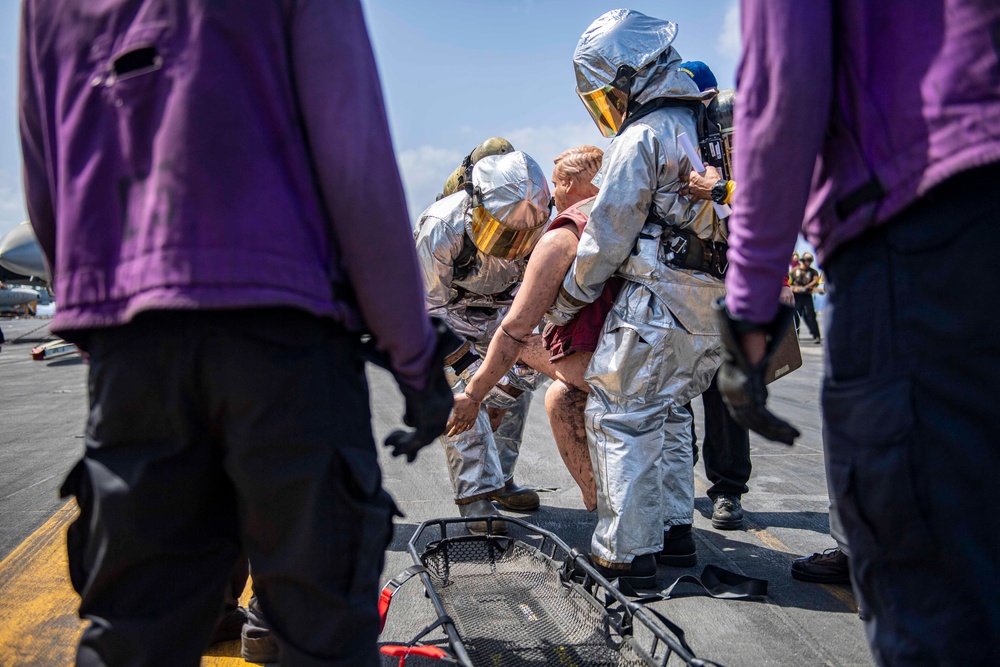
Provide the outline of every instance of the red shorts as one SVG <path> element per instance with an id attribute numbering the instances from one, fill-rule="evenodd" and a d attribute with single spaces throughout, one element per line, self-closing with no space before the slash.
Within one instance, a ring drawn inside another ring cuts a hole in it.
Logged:
<path id="1" fill-rule="evenodd" d="M 624 282 L 620 277 L 613 277 L 605 283 L 604 289 L 596 301 L 587 305 L 566 324 L 562 326 L 549 325 L 544 329 L 543 337 L 545 348 L 551 352 L 550 361 L 555 361 L 576 352 L 594 352 L 605 321 Z"/>

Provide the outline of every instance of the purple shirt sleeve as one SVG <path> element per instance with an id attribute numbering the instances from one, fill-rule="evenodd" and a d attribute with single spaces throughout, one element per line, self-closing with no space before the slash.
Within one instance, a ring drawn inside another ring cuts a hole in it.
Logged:
<path id="1" fill-rule="evenodd" d="M 804 214 L 813 173 L 827 124 L 832 89 L 832 0 L 742 0 L 741 11 L 743 52 L 738 74 L 738 92 L 735 113 L 735 178 L 738 183 L 730 226 L 726 303 L 733 316 L 755 322 L 768 322 L 776 314 L 780 289 Z"/>
<path id="2" fill-rule="evenodd" d="M 340 263 L 350 282 L 364 320 L 381 350 L 388 352 L 397 378 L 416 388 L 423 389 L 435 338 L 424 306 L 422 284 L 402 186 L 391 141 L 377 70 L 359 1 L 304 0 L 298 3 L 292 26 L 292 62 L 296 86 L 323 201 L 332 220 Z"/>
<path id="3" fill-rule="evenodd" d="M 31 22 L 30 14 L 32 3 L 25 2 L 22 7 L 22 21 L 20 42 L 19 101 L 19 121 L 24 170 L 23 178 L 27 210 L 34 231 L 48 263 L 51 278 L 54 282 L 56 226 L 53 205 L 53 188 L 46 160 L 46 143 L 40 103 L 34 77 L 36 72 L 34 55 L 31 48 L 33 41 L 28 33 Z"/>

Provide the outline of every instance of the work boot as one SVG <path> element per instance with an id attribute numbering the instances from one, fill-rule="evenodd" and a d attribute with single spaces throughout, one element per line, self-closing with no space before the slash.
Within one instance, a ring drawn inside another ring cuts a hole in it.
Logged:
<path id="1" fill-rule="evenodd" d="M 618 579 L 628 584 L 634 588 L 646 588 L 655 587 L 657 574 L 656 554 L 646 554 L 634 557 L 630 563 L 617 563 L 605 565 L 603 560 L 591 555 L 591 561 L 595 569 L 608 580 Z"/>
<path id="2" fill-rule="evenodd" d="M 538 509 L 540 505 L 540 499 L 538 493 L 533 489 L 519 486 L 515 483 L 513 477 L 506 482 L 504 487 L 490 496 L 490 500 L 497 502 L 506 509 L 517 511 L 533 511 Z"/>
<path id="3" fill-rule="evenodd" d="M 656 559 L 662 564 L 675 567 L 690 567 L 697 564 L 696 548 L 691 529 L 691 524 L 673 526 L 664 532 L 663 547 Z"/>
<path id="4" fill-rule="evenodd" d="M 829 549 L 812 555 L 794 560 L 791 566 L 791 577 L 801 581 L 816 583 L 850 584 L 850 576 L 849 557 L 839 547 Z"/>
<path id="5" fill-rule="evenodd" d="M 741 505 L 741 499 L 740 495 L 732 494 L 719 494 L 713 500 L 712 526 L 717 529 L 724 530 L 737 530 L 743 528 L 744 520 L 744 512 Z"/>
<path id="6" fill-rule="evenodd" d="M 219 618 L 216 625 L 210 640 L 210 645 L 220 642 L 236 640 L 240 639 L 243 626 L 247 619 L 247 610 L 241 607 L 235 606 L 224 610 L 223 614 Z"/>
<path id="7" fill-rule="evenodd" d="M 459 512 L 461 517 L 471 517 L 502 516 L 489 499 L 480 499 L 469 503 L 459 505 Z M 469 532 L 473 534 L 487 534 L 488 530 L 488 522 L 484 520 L 482 521 L 470 521 L 465 524 Z M 499 521 L 494 521 L 492 525 L 492 530 L 494 534 L 506 534 L 508 530 L 506 522 Z"/>
<path id="8" fill-rule="evenodd" d="M 247 620 L 242 629 L 241 640 L 241 656 L 245 661 L 253 663 L 272 663 L 280 661 L 280 647 L 269 627 L 255 595 L 248 604 Z"/>

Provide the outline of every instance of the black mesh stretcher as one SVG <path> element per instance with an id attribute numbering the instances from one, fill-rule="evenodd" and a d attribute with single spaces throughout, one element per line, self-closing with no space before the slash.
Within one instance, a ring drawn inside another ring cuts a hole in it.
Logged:
<path id="1" fill-rule="evenodd" d="M 717 665 L 711 661 L 697 658 L 685 640 L 683 631 L 657 611 L 626 596 L 594 569 L 587 557 L 550 532 L 512 517 L 487 518 L 487 535 L 469 535 L 463 526 L 476 518 L 435 519 L 420 524 L 407 546 L 415 564 L 385 585 L 379 603 L 384 628 L 391 598 L 406 580 L 418 575 L 439 618 L 406 645 L 382 645 L 382 653 L 399 657 L 401 667 L 411 655 L 439 659 L 464 667 L 575 666 L 667 667 L 673 665 Z M 445 647 L 420 642 L 437 628 L 446 635 Z M 510 529 L 511 536 L 496 534 L 493 529 L 502 520 Z"/>

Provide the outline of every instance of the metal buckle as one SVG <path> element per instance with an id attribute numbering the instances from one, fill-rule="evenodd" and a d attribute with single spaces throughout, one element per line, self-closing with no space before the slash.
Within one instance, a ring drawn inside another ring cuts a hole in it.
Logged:
<path id="1" fill-rule="evenodd" d="M 688 239 L 684 236 L 674 233 L 670 230 L 671 236 L 667 241 L 665 245 L 666 249 L 666 260 L 671 263 L 679 257 L 685 257 L 687 253 L 689 243 Z"/>

